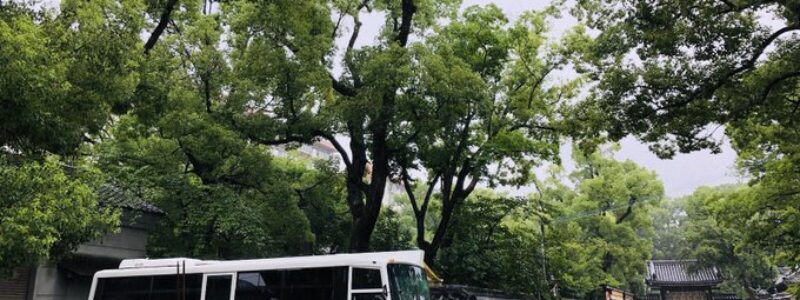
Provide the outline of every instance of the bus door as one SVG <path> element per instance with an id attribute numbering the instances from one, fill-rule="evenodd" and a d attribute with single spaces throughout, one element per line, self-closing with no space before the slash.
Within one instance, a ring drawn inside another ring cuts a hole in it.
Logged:
<path id="1" fill-rule="evenodd" d="M 233 300 L 234 290 L 233 282 L 234 275 L 233 273 L 219 273 L 215 274 L 204 274 L 203 279 L 202 300 Z"/>

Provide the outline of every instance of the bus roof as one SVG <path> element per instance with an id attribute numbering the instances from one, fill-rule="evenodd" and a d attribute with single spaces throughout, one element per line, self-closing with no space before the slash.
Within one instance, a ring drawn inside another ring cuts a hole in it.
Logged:
<path id="1" fill-rule="evenodd" d="M 424 267 L 424 252 L 420 250 L 345 254 L 257 259 L 221 261 L 213 260 L 201 260 L 186 258 L 147 259 L 128 259 L 121 262 L 118 269 L 100 271 L 94 276 L 99 277 L 111 277 L 176 274 L 185 264 L 185 273 L 218 273 L 278 269 L 295 269 L 319 267 L 350 266 L 380 266 L 390 263 L 402 263 Z"/>

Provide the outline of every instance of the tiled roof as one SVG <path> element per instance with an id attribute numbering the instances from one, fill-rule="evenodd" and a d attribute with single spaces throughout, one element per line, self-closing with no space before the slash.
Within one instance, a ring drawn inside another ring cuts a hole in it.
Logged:
<path id="1" fill-rule="evenodd" d="M 712 299 L 715 300 L 741 300 L 741 299 L 738 295 L 730 293 L 713 293 L 712 295 Z M 658 293 L 648 293 L 645 300 L 662 300 L 660 294 Z"/>
<path id="2" fill-rule="evenodd" d="M 646 279 L 647 284 L 651 286 L 713 286 L 719 284 L 721 280 L 719 272 L 716 267 L 707 268 L 698 266 L 696 260 L 654 260 L 647 263 L 648 273 Z"/>
<path id="3" fill-rule="evenodd" d="M 793 284 L 800 283 L 800 270 L 794 270 L 793 268 L 781 267 L 783 268 L 779 268 L 779 280 L 786 283 Z"/>
<path id="4" fill-rule="evenodd" d="M 741 299 L 738 295 L 730 293 L 713 293 L 712 296 L 713 300 L 741 300 Z"/>
<path id="5" fill-rule="evenodd" d="M 101 204 L 111 206 L 130 209 L 150 213 L 162 213 L 162 211 L 157 207 L 136 196 L 126 192 L 118 187 L 111 185 L 104 185 L 97 189 Z"/>

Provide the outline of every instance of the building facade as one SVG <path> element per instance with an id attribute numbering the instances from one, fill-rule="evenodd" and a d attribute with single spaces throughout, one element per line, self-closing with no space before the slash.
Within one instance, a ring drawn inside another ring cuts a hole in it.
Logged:
<path id="1" fill-rule="evenodd" d="M 55 262 L 45 262 L 35 266 L 17 269 L 11 278 L 0 280 L 0 300 L 87 300 L 94 273 L 100 270 L 117 268 L 123 259 L 146 257 L 146 248 L 149 232 L 154 228 L 162 212 L 153 206 L 126 196 L 117 188 L 107 186 L 100 189 L 101 204 L 117 206 L 122 210 L 120 229 L 115 233 L 110 233 L 99 239 L 80 245 L 76 251 L 68 258 Z"/>

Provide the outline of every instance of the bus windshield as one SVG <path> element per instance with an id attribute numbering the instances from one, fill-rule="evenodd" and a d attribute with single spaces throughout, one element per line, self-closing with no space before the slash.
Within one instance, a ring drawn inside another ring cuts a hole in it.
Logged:
<path id="1" fill-rule="evenodd" d="M 427 283 L 427 277 L 421 267 L 411 265 L 399 264 L 388 264 L 388 271 L 392 300 L 427 300 L 431 299 Z"/>

